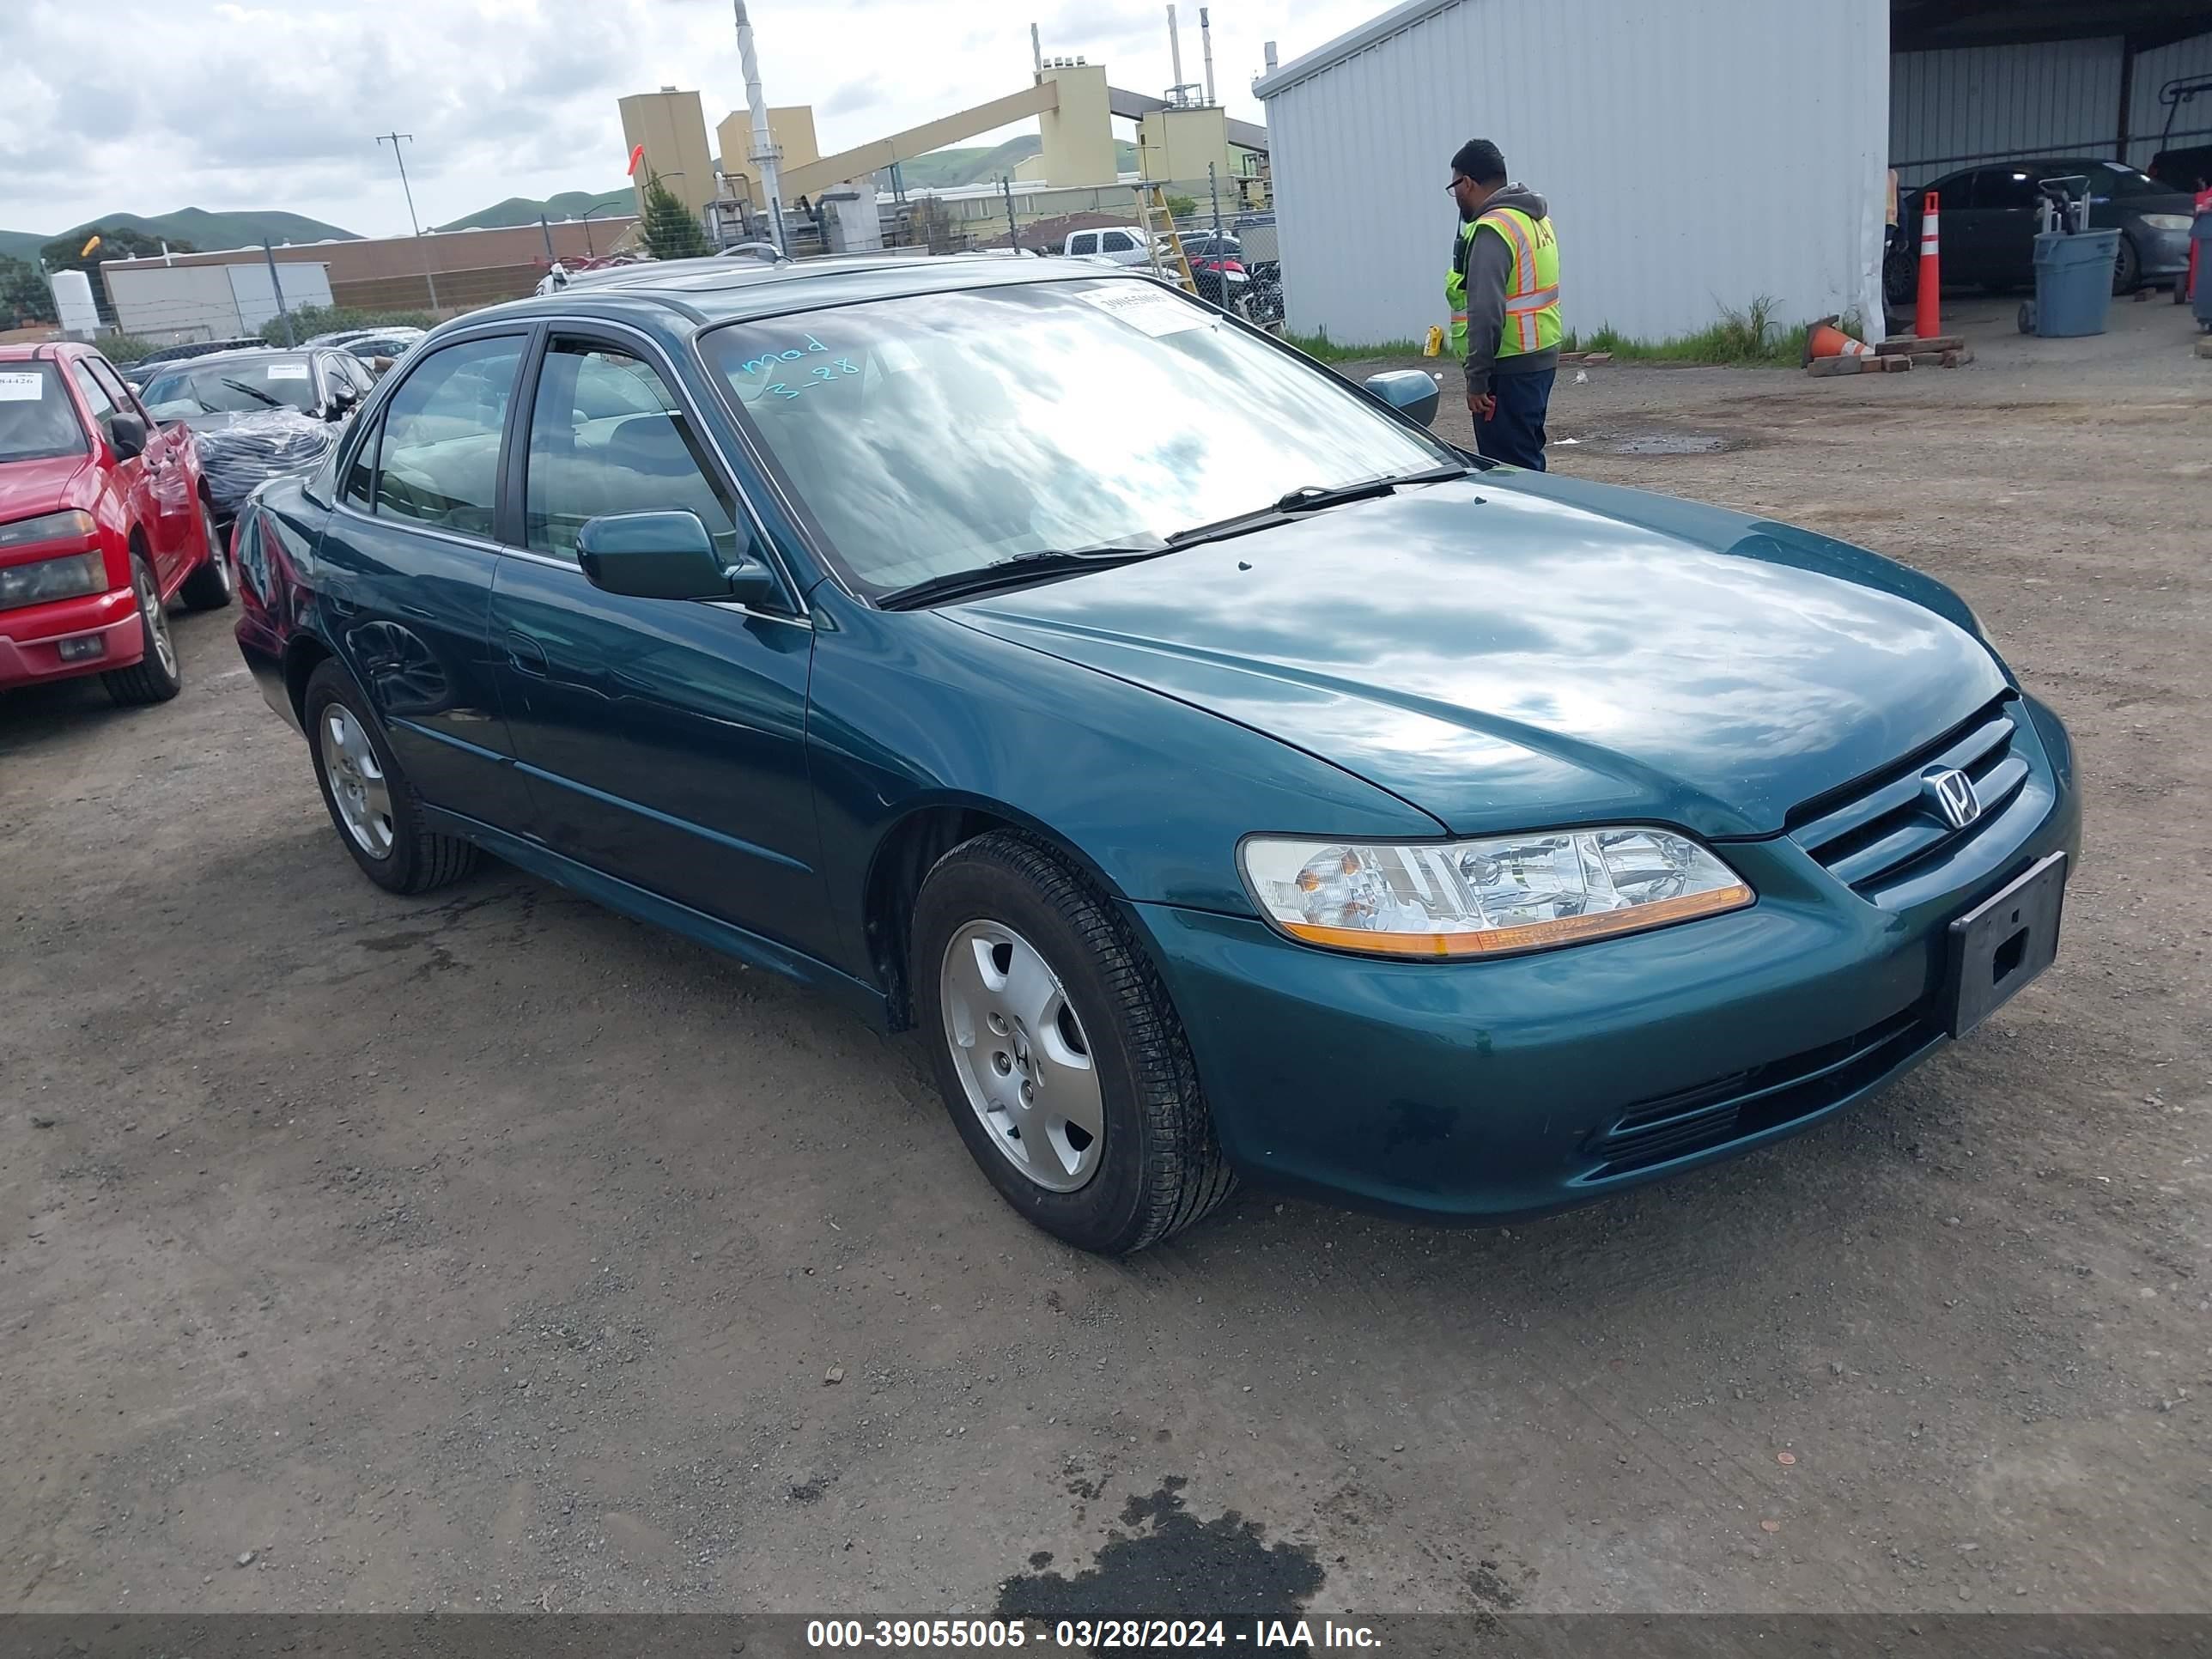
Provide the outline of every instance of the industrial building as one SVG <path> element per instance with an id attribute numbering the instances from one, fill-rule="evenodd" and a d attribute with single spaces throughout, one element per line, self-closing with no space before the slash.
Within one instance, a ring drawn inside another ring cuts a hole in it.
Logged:
<path id="1" fill-rule="evenodd" d="M 278 264 L 286 306 L 333 305 L 373 311 L 458 310 L 516 298 L 530 294 L 554 258 L 572 263 L 607 252 L 639 222 L 634 216 L 599 215 L 590 219 L 537 225 L 432 233 L 420 237 L 368 238 L 280 246 L 267 252 L 260 246 L 101 262 L 99 270 L 118 326 L 126 332 L 162 341 L 221 337 L 256 330 L 274 313 L 275 291 L 267 275 L 270 258 Z"/>
<path id="2" fill-rule="evenodd" d="M 963 227 L 1003 222 L 1010 207 L 1018 224 L 1098 210 L 1133 211 L 1132 186 L 1154 185 L 1202 200 L 1213 187 L 1231 213 L 1265 204 L 1268 141 L 1265 127 L 1229 118 L 1216 98 L 1206 8 L 1200 11 L 1205 79 L 1181 84 L 1180 46 L 1170 6 L 1168 22 L 1178 82 L 1163 98 L 1112 86 L 1105 66 L 1079 56 L 1044 56 L 1032 29 L 1032 82 L 999 97 L 826 156 L 820 153 L 811 105 L 763 106 L 783 204 L 834 203 L 844 246 L 871 245 L 851 238 L 853 223 L 917 198 L 928 198 L 945 221 Z M 735 109 L 714 129 L 720 156 L 708 160 L 708 131 L 698 92 L 665 87 L 618 100 L 627 145 L 645 149 L 638 181 L 655 173 L 724 240 L 759 232 L 744 229 L 768 205 L 756 173 L 751 112 Z M 995 181 L 963 188 L 876 191 L 878 173 L 896 179 L 902 162 L 1033 118 L 1040 137 L 1040 151 L 1015 167 L 1008 192 Z M 1133 124 L 1139 165 L 1126 173 L 1118 164 L 1114 121 Z"/>
<path id="3" fill-rule="evenodd" d="M 1445 193 L 1450 155 L 1470 136 L 1498 143 L 1515 178 L 1547 196 L 1561 243 L 1563 307 L 1569 329 L 1658 340 L 1695 331 L 1764 296 L 1785 322 L 1853 312 L 1878 339 L 1890 169 L 1909 185 L 1978 161 L 2036 155 L 2148 159 L 2174 106 L 2159 97 L 2178 77 L 2212 73 L 2212 8 L 2158 0 L 1705 0 L 1694 9 L 1619 0 L 1410 0 L 1322 47 L 1269 69 L 1253 86 L 1266 107 L 1289 327 L 1352 344 L 1413 339 L 1445 319 L 1443 286 L 1456 220 Z M 2175 142 L 2212 120 L 2210 98 L 2168 136 Z"/>

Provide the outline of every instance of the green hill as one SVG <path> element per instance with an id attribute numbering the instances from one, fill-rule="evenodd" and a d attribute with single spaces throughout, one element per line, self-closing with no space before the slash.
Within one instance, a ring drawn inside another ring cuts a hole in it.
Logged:
<path id="1" fill-rule="evenodd" d="M 562 191 L 543 200 L 514 197 L 434 228 L 441 231 L 515 227 L 536 223 L 541 214 L 552 222 L 580 217 L 595 207 L 605 212 L 634 210 L 635 198 L 632 189 L 626 187 L 598 194 L 580 191 Z"/>
<path id="2" fill-rule="evenodd" d="M 360 240 L 356 233 L 299 215 L 280 211 L 210 212 L 197 208 L 188 208 L 150 217 L 125 213 L 106 214 L 64 230 L 39 233 L 0 230 L 0 255 L 33 262 L 45 244 L 62 237 L 89 233 L 94 227 L 131 228 L 153 237 L 187 242 L 202 252 L 256 245 L 265 238 L 275 243 L 309 243 L 327 240 Z"/>
<path id="3" fill-rule="evenodd" d="M 1020 134 L 995 146 L 955 147 L 941 149 L 901 163 L 901 173 L 908 189 L 946 189 L 991 180 L 1012 173 L 1019 164 L 1041 152 L 1041 138 L 1036 134 Z M 1116 170 L 1133 173 L 1139 167 L 1136 146 L 1127 142 L 1115 142 Z M 878 189 L 891 188 L 888 171 L 875 175 Z"/>

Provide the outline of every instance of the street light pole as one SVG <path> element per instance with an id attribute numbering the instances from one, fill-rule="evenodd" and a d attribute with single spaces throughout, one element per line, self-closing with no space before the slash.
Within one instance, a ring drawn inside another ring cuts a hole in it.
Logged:
<path id="1" fill-rule="evenodd" d="M 581 216 L 580 222 L 585 227 L 587 246 L 587 257 L 596 258 L 595 248 L 589 228 L 589 222 L 592 215 L 599 211 L 610 210 L 620 205 L 619 202 L 595 203 Z"/>
<path id="2" fill-rule="evenodd" d="M 410 215 L 411 228 L 419 246 L 422 240 L 422 234 L 411 197 L 411 189 L 407 178 L 400 144 L 402 140 L 412 143 L 414 135 L 395 132 L 377 136 L 376 141 L 380 146 L 387 142 L 392 142 Z M 430 307 L 434 312 L 439 308 L 439 302 L 427 246 L 422 248 L 424 272 L 428 290 Z"/>

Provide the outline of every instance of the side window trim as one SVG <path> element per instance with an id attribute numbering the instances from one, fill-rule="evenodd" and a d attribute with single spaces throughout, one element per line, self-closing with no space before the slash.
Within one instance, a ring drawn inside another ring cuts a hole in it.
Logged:
<path id="1" fill-rule="evenodd" d="M 781 550 L 776 548 L 757 505 L 741 486 L 720 444 L 707 427 L 704 413 L 677 365 L 651 335 L 603 319 L 558 315 L 539 322 L 516 394 L 521 424 L 510 426 L 501 498 L 501 509 L 514 514 L 507 526 L 520 532 L 501 544 L 515 555 L 575 570 L 574 562 L 527 551 L 525 500 L 529 417 L 535 406 L 539 374 L 554 337 L 594 342 L 647 362 L 672 392 L 690 419 L 714 470 L 709 483 L 720 485 L 737 507 L 737 517 L 754 550 L 766 558 L 779 577 L 790 611 L 760 611 L 733 605 L 725 608 L 807 626 L 812 625 L 804 592 Z M 695 345 L 691 360 L 707 372 Z"/>

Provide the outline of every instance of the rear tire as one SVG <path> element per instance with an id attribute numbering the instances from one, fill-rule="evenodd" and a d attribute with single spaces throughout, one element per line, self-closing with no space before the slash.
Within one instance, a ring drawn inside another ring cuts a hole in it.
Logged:
<path id="1" fill-rule="evenodd" d="M 198 502 L 198 514 L 208 552 L 206 559 L 191 572 L 178 593 L 184 605 L 196 611 L 222 609 L 231 604 L 234 589 L 234 579 L 227 549 L 215 522 L 212 510 L 204 500 Z"/>
<path id="2" fill-rule="evenodd" d="M 173 699 L 181 690 L 180 665 L 170 632 L 165 604 L 160 598 L 152 568 L 143 555 L 134 548 L 131 556 L 133 595 L 137 606 L 143 641 L 143 654 L 139 662 L 128 667 L 103 673 L 102 682 L 114 702 L 125 706 L 151 705 Z"/>
<path id="3" fill-rule="evenodd" d="M 479 854 L 472 843 L 426 829 L 419 799 L 401 769 L 375 717 L 350 676 L 334 660 L 325 660 L 314 668 L 305 688 L 303 710 L 315 775 L 340 841 L 365 875 L 388 891 L 411 896 L 459 880 L 474 868 Z"/>
<path id="4" fill-rule="evenodd" d="M 1209 1212 L 1235 1188 L 1235 1176 L 1217 1139 L 1183 1030 L 1155 970 L 1113 904 L 1044 847 L 1019 834 L 999 831 L 963 844 L 944 856 L 925 878 L 913 915 L 910 980 L 937 1082 L 956 1127 L 976 1163 L 1013 1208 L 1038 1227 L 1087 1251 L 1124 1255 L 1170 1236 Z M 1087 1097 L 1097 1133 L 1077 1133 L 1049 1109 L 1073 1091 Z M 1038 995 L 1024 999 L 1016 951 Z"/>

